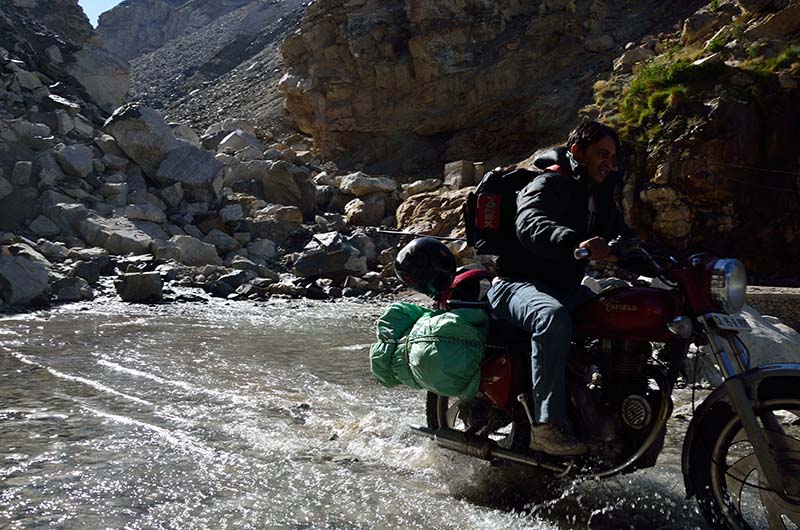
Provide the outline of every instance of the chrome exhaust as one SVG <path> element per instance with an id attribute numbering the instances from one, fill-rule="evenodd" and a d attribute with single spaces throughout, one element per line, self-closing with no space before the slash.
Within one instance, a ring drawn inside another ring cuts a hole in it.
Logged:
<path id="1" fill-rule="evenodd" d="M 544 469 L 564 475 L 572 469 L 572 462 L 567 466 L 561 466 L 545 463 L 533 456 L 502 448 L 493 440 L 487 438 L 472 436 L 457 430 L 446 428 L 435 430 L 424 427 L 411 427 L 412 432 L 426 437 L 433 440 L 440 447 L 473 457 L 485 460 L 499 459 L 518 463 L 536 468 Z"/>

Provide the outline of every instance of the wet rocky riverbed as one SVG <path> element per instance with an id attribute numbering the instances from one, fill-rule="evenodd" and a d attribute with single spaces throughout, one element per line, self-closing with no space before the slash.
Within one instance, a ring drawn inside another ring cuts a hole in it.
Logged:
<path id="1" fill-rule="evenodd" d="M 0 322 L 0 528 L 241 528 L 268 529 L 445 528 L 705 528 L 692 500 L 684 500 L 679 454 L 684 420 L 672 420 L 673 436 L 656 469 L 604 482 L 564 483 L 545 482 L 529 472 L 496 468 L 441 450 L 410 433 L 407 425 L 424 423 L 424 394 L 406 389 L 383 389 L 370 378 L 367 353 L 381 305 L 352 302 L 333 303 L 279 300 L 264 303 L 213 301 L 204 304 L 130 305 L 110 301 L 68 305 L 46 312 L 1 317 Z"/>

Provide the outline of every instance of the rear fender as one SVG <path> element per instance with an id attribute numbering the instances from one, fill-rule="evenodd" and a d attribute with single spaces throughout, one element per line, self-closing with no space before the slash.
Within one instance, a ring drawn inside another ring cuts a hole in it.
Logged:
<path id="1" fill-rule="evenodd" d="M 696 410 L 688 428 L 683 444 L 682 459 L 682 468 L 687 498 L 693 497 L 696 491 L 689 472 L 689 467 L 692 461 L 692 456 L 700 429 L 705 419 L 718 412 L 720 408 L 727 409 L 732 408 L 724 388 L 720 386 L 707 397 Z M 761 399 L 761 387 L 765 382 L 786 379 L 793 379 L 796 385 L 800 385 L 800 363 L 783 363 L 765 365 L 752 369 L 734 377 L 741 379 L 750 396 L 756 396 Z"/>

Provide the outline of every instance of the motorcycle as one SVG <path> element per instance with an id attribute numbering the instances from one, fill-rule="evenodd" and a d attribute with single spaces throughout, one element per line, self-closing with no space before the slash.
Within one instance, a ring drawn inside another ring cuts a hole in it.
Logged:
<path id="1" fill-rule="evenodd" d="M 615 251 L 619 257 L 644 261 L 666 288 L 628 286 L 606 290 L 581 306 L 574 316 L 574 335 L 567 365 L 568 417 L 574 435 L 589 446 L 588 454 L 578 457 L 555 457 L 529 450 L 531 416 L 530 335 L 504 321 L 491 320 L 479 390 L 474 399 L 457 399 L 428 392 L 426 403 L 427 426 L 412 428 L 416 433 L 431 438 L 438 446 L 473 457 L 510 465 L 523 465 L 561 477 L 603 479 L 654 466 L 664 445 L 667 421 L 673 408 L 671 396 L 691 343 L 705 346 L 724 381 L 696 409 L 684 438 L 682 466 L 687 497 L 695 497 L 706 520 L 714 529 L 747 530 L 762 528 L 785 530 L 800 528 L 800 364 L 774 364 L 750 368 L 749 352 L 739 335 L 750 327 L 737 313 L 745 303 L 746 275 L 742 262 L 697 253 L 681 261 L 647 251 L 638 244 L 619 243 Z M 441 309 L 480 308 L 490 311 L 484 295 L 493 275 L 483 269 L 461 272 L 437 302 Z M 587 249 L 577 249 L 575 259 L 589 259 Z M 664 344 L 656 350 L 653 343 Z"/>

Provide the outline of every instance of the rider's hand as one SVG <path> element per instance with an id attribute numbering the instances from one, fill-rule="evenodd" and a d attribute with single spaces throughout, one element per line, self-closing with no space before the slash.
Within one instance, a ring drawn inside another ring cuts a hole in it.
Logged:
<path id="1" fill-rule="evenodd" d="M 617 257 L 611 254 L 612 249 L 608 241 L 600 237 L 594 237 L 579 244 L 579 248 L 586 248 L 590 250 L 591 255 L 591 259 L 598 260 L 604 260 L 615 261 Z"/>

